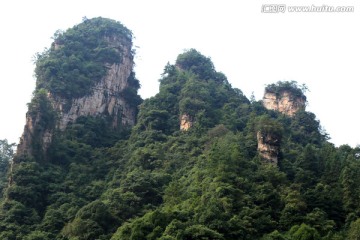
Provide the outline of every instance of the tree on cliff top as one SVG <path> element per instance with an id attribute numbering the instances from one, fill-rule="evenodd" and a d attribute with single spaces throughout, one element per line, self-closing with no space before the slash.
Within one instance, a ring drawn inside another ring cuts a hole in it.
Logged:
<path id="1" fill-rule="evenodd" d="M 121 62 L 123 53 L 119 51 L 116 47 L 110 45 L 110 38 L 118 38 L 131 48 L 132 42 L 132 32 L 119 22 L 109 19 L 98 17 L 100 18 L 86 19 L 81 23 L 63 32 L 58 30 L 54 36 L 54 41 L 50 49 L 48 49 L 36 56 L 36 63 L 35 74 L 37 79 L 36 90 L 44 88 L 55 94 L 68 99 L 81 97 L 87 94 L 91 93 L 92 87 L 105 76 L 108 65 Z"/>
<path id="2" fill-rule="evenodd" d="M 232 88 L 224 74 L 216 72 L 211 59 L 192 49 L 181 54 L 174 65 L 168 64 L 160 81 L 160 92 L 140 105 L 137 123 L 129 135 L 117 138 L 107 129 L 102 119 L 84 116 L 62 132 L 57 132 L 47 161 L 40 161 L 36 156 L 23 158 L 13 168 L 13 183 L 6 191 L 8 198 L 3 198 L 0 203 L 0 239 L 86 240 L 99 239 L 129 239 L 133 240 L 178 239 L 296 239 L 345 239 L 347 235 L 351 238 L 358 236 L 360 209 L 358 204 L 360 197 L 360 175 L 359 150 L 348 146 L 336 147 L 321 136 L 315 114 L 302 111 L 291 119 L 277 112 L 266 110 L 260 102 L 250 101 L 237 89 Z M 261 160 L 257 152 L 257 131 L 282 136 L 278 165 L 269 165 Z M 39 63 L 44 71 L 63 70 L 54 66 L 61 63 L 54 52 L 66 49 L 63 41 L 75 44 L 74 39 L 82 39 L 83 34 L 91 37 L 92 33 L 77 31 L 80 27 L 69 32 L 61 33 L 57 38 L 60 45 L 52 47 Z M 179 131 L 180 115 L 190 113 L 196 123 L 187 131 Z M 49 107 L 44 100 L 48 92 L 38 89 L 38 105 L 31 105 L 34 111 Z M 52 79 L 43 79 L 38 87 L 53 91 L 61 90 L 54 85 L 58 75 Z M 298 87 L 290 82 L 273 84 L 273 92 Z M 96 32 L 96 20 L 86 20 L 79 25 L 95 23 L 87 30 Z M 59 59 L 68 60 L 78 48 L 73 47 L 68 55 L 60 55 Z M 47 121 L 52 122 L 52 112 L 48 112 Z M 81 61 L 87 62 L 86 56 L 93 53 L 85 53 Z M 105 65 L 103 61 L 95 62 L 100 64 L 100 69 Z M 63 86 L 66 91 L 72 81 Z"/>
<path id="3" fill-rule="evenodd" d="M 266 92 L 273 93 L 277 95 L 287 91 L 293 94 L 294 97 L 298 97 L 304 99 L 306 102 L 306 98 L 305 94 L 308 89 L 306 85 L 304 84 L 300 85 L 295 81 L 279 81 L 276 83 L 270 84 L 266 86 L 265 91 Z"/>

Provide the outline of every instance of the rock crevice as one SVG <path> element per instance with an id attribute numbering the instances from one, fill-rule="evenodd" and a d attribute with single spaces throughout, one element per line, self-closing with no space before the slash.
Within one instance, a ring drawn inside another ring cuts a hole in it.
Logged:
<path id="1" fill-rule="evenodd" d="M 180 130 L 185 131 L 189 130 L 193 125 L 193 119 L 190 115 L 186 114 L 182 114 L 180 117 Z"/>
<path id="2" fill-rule="evenodd" d="M 303 97 L 299 97 L 295 96 L 289 91 L 281 91 L 281 92 L 277 94 L 272 92 L 265 92 L 263 99 L 263 104 L 266 109 L 271 110 L 278 111 L 290 117 L 295 115 L 295 113 L 302 109 L 304 110 L 305 109 L 306 101 Z"/>
<path id="3" fill-rule="evenodd" d="M 109 64 L 105 64 L 107 71 L 106 75 L 93 87 L 90 94 L 76 98 L 68 99 L 51 92 L 51 90 L 47 90 L 47 98 L 57 116 L 52 128 L 41 126 L 42 111 L 36 114 L 27 113 L 24 131 L 17 149 L 17 155 L 25 154 L 32 155 L 33 153 L 34 137 L 41 146 L 44 153 L 52 141 L 54 130 L 58 129 L 61 131 L 65 130 L 69 123 L 74 123 L 80 116 L 98 116 L 103 115 L 109 117 L 113 128 L 117 128 L 124 125 L 131 126 L 135 125 L 136 113 L 136 108 L 131 105 L 127 100 L 124 93 L 129 86 L 129 78 L 132 73 L 134 63 L 131 49 L 132 45 L 131 41 L 124 38 L 113 37 L 108 39 L 109 45 L 117 50 L 120 59 L 117 63 Z"/>
<path id="4" fill-rule="evenodd" d="M 278 161 L 278 157 L 280 149 L 280 141 L 276 138 L 270 134 L 263 134 L 261 131 L 257 132 L 257 138 L 258 146 L 257 148 L 260 155 L 263 160 L 272 164 L 277 165 Z"/>

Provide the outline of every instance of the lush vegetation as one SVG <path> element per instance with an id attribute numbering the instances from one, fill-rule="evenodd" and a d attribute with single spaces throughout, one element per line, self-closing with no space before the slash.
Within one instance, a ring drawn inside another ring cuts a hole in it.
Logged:
<path id="1" fill-rule="evenodd" d="M 305 92 L 308 90 L 307 86 L 303 84 L 304 85 L 300 85 L 295 81 L 279 81 L 279 82 L 267 85 L 265 89 L 267 91 L 265 92 L 274 93 L 277 95 L 279 95 L 284 92 L 290 92 L 292 95 L 292 97 L 301 98 L 305 100 L 306 100 Z"/>
<path id="2" fill-rule="evenodd" d="M 9 144 L 6 138 L 5 140 L 0 140 L 0 197 L 3 197 L 3 191 L 6 186 L 7 186 L 8 182 L 7 173 L 9 170 L 10 164 L 12 160 L 14 153 L 14 151 L 15 143 Z"/>
<path id="3" fill-rule="evenodd" d="M 57 31 L 54 36 L 54 42 L 50 49 L 48 49 L 36 56 L 36 66 L 35 73 L 37 80 L 36 88 L 39 89 L 43 88 L 47 89 L 51 92 L 68 99 L 80 97 L 90 93 L 95 84 L 105 76 L 108 67 L 113 64 L 121 62 L 123 53 L 119 46 L 115 46 L 110 43 L 109 39 L 114 38 L 119 38 L 128 45 L 131 45 L 132 37 L 132 32 L 118 22 L 100 17 L 92 19 L 85 19 L 82 23 L 71 28 L 66 31 Z"/>
<path id="4" fill-rule="evenodd" d="M 336 147 L 328 141 L 313 113 L 300 110 L 291 118 L 277 112 L 266 110 L 260 101 L 249 101 L 240 90 L 232 88 L 225 75 L 216 71 L 210 59 L 191 49 L 179 55 L 174 65 L 168 64 L 160 80 L 160 90 L 157 95 L 146 100 L 141 104 L 136 125 L 131 130 L 109 131 L 107 118 L 81 117 L 63 132 L 57 132 L 44 161 L 37 152 L 30 156 L 17 156 L 12 174 L 13 184 L 4 190 L 5 196 L 0 205 L 0 239 L 90 240 L 95 239 L 160 239 L 164 240 L 179 239 L 297 239 L 302 240 L 325 239 L 358 239 L 360 235 L 360 186 L 360 147 L 352 148 L 346 145 Z M 257 151 L 257 135 L 258 130 L 279 139 L 280 154 L 277 166 L 263 162 Z M 53 120 L 52 109 L 40 95 L 35 104 L 29 105 L 30 113 L 45 112 L 47 125 Z M 180 131 L 179 119 L 182 114 L 190 115 L 194 125 L 187 131 Z"/>

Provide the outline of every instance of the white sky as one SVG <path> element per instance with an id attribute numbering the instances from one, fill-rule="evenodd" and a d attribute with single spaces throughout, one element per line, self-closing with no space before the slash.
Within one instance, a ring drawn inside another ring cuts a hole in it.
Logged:
<path id="1" fill-rule="evenodd" d="M 130 0 L 72 1 L 34 0 L 30 1 L 10 0 L 0 2 L 0 112 L 0 139 L 6 138 L 11 142 L 17 142 L 22 133 L 25 122 L 26 104 L 30 101 L 34 85 L 32 55 L 51 45 L 51 37 L 57 29 L 65 30 L 81 22 L 83 16 L 90 18 L 99 16 L 116 19 L 132 30 L 136 38 L 134 44 L 138 46 L 136 60 L 136 74 L 142 85 L 140 93 L 144 99 L 154 95 L 158 92 L 158 80 L 167 62 L 173 63 L 177 55 L 185 49 L 194 48 L 212 59 L 217 70 L 225 74 L 233 86 L 239 88 L 249 97 L 253 91 L 257 100 L 262 98 L 265 84 L 273 83 L 279 80 L 294 80 L 301 84 L 305 83 L 311 91 L 307 93 L 309 104 L 307 109 L 315 114 L 336 145 L 349 144 L 353 147 L 360 143 L 360 120 L 359 106 L 360 69 L 359 65 L 360 47 L 360 2 L 355 0 L 350 1 L 310 0 L 275 1 L 255 0 L 244 1 L 236 0 L 151 0 Z M 303 6 L 309 5 L 354 6 L 355 13 L 261 13 L 261 5 L 270 3 Z"/>

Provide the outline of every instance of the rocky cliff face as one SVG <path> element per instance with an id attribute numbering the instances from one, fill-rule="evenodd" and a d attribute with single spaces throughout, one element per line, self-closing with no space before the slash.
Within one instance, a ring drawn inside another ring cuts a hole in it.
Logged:
<path id="1" fill-rule="evenodd" d="M 187 114 L 184 114 L 180 116 L 180 130 L 185 131 L 189 130 L 192 126 L 193 125 L 193 121 L 191 117 Z"/>
<path id="2" fill-rule="evenodd" d="M 44 126 L 42 120 L 44 113 L 38 112 L 36 115 L 27 113 L 24 131 L 17 149 L 17 155 L 25 154 L 32 155 L 33 153 L 34 144 L 41 146 L 42 151 L 46 151 L 52 140 L 54 130 L 58 129 L 62 131 L 66 128 L 68 124 L 76 121 L 76 119 L 82 116 L 97 116 L 102 115 L 110 117 L 113 129 L 123 125 L 131 126 L 135 124 L 136 113 L 136 109 L 126 101 L 124 93 L 129 86 L 129 77 L 131 76 L 134 63 L 131 50 L 132 46 L 131 41 L 125 38 L 118 37 L 106 38 L 108 45 L 117 51 L 120 59 L 119 63 L 110 64 L 106 64 L 107 69 L 107 73 L 92 89 L 92 93 L 78 98 L 66 99 L 47 90 L 47 99 L 52 107 L 57 116 L 54 120 L 55 122 L 52 127 Z M 36 137 L 36 143 L 34 142 Z"/>
<path id="3" fill-rule="evenodd" d="M 277 165 L 278 161 L 278 157 L 280 146 L 280 141 L 270 134 L 263 134 L 261 131 L 257 132 L 258 151 L 261 157 L 267 162 Z"/>
<path id="4" fill-rule="evenodd" d="M 299 97 L 295 96 L 289 91 L 282 91 L 278 94 L 270 92 L 265 92 L 263 99 L 263 103 L 264 107 L 270 110 L 274 110 L 283 113 L 288 116 L 292 116 L 298 111 L 301 109 L 305 109 L 305 100 L 303 97 Z"/>
<path id="5" fill-rule="evenodd" d="M 133 67 L 133 61 L 131 51 L 131 44 L 125 42 L 121 39 L 114 38 L 109 40 L 110 46 L 118 50 L 121 59 L 120 63 L 115 63 L 108 67 L 107 75 L 98 83 L 93 87 L 93 94 L 79 98 L 77 98 L 72 100 L 70 108 L 66 109 L 66 100 L 59 97 L 55 96 L 50 93 L 50 98 L 53 103 L 55 109 L 59 112 L 60 116 L 58 124 L 59 129 L 64 130 L 69 122 L 74 122 L 79 116 L 95 116 L 105 114 L 111 116 L 113 127 L 118 127 L 119 121 L 124 125 L 134 125 L 135 121 L 135 109 L 126 102 L 124 98 L 123 93 L 129 85 L 128 78 L 130 77 Z"/>

